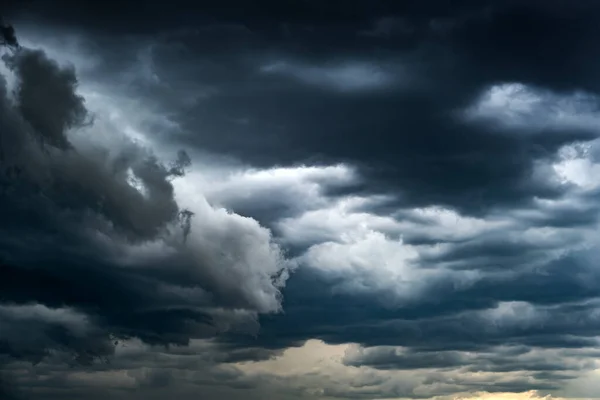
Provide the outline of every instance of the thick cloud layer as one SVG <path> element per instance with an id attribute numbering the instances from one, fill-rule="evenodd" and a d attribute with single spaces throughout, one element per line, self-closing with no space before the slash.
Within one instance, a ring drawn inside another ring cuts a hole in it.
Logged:
<path id="1" fill-rule="evenodd" d="M 188 145 L 234 156 L 258 166 L 307 162 L 347 163 L 360 164 L 369 192 L 398 194 L 397 202 L 404 206 L 446 205 L 470 214 L 481 214 L 492 208 L 528 203 L 534 197 L 555 198 L 565 192 L 539 168 L 562 146 L 577 140 L 591 140 L 599 134 L 594 123 L 579 123 L 577 115 L 594 111 L 595 69 L 591 62 L 580 59 L 597 53 L 592 38 L 598 9 L 589 3 L 570 7 L 564 2 L 461 2 L 457 5 L 443 1 L 407 2 L 400 5 L 356 1 L 344 7 L 303 1 L 286 10 L 269 1 L 272 17 L 257 18 L 232 12 L 224 17 L 225 5 L 211 5 L 197 16 L 217 20 L 194 29 L 180 29 L 149 45 L 140 62 L 153 72 L 144 75 L 144 90 L 164 99 L 188 134 L 181 140 Z M 520 85 L 534 94 L 541 91 L 550 99 L 524 112 L 538 123 L 529 126 L 479 123 L 465 116 L 479 98 L 500 85 Z M 146 31 L 155 22 L 165 29 L 184 17 L 170 10 L 154 15 L 149 7 L 146 23 L 115 24 L 115 30 Z M 570 115 L 549 128 L 545 110 L 556 109 L 551 98 L 572 97 Z M 122 63 L 121 51 L 111 64 Z"/>
<path id="2" fill-rule="evenodd" d="M 598 398 L 599 283 L 598 250 L 600 163 L 597 45 L 600 9 L 595 2 L 535 1 L 271 2 L 212 1 L 199 8 L 137 2 L 93 9 L 64 0 L 71 14 L 55 14 L 43 1 L 24 12 L 24 44 L 45 46 L 47 53 L 29 49 L 7 61 L 7 84 L 2 101 L 3 186 L 0 242 L 3 260 L 0 321 L 13 328 L 0 332 L 0 349 L 8 361 L 6 379 L 42 398 L 159 398 L 166 397 L 339 399 L 408 398 L 506 398 L 492 392 L 524 392 L 514 397 L 537 398 L 537 393 L 580 398 Z M 63 66 L 65 59 L 76 64 L 82 87 L 77 89 L 73 70 Z M 74 352 L 78 367 L 68 371 L 64 363 Z M 161 344 L 188 345 L 166 350 Z M 90 363 L 99 357 L 111 363 Z"/>
<path id="3" fill-rule="evenodd" d="M 113 353 L 115 338 L 135 337 L 157 344 L 186 344 L 190 338 L 211 337 L 221 331 L 244 328 L 259 313 L 280 311 L 280 287 L 285 281 L 285 262 L 278 247 L 271 242 L 270 233 L 253 220 L 212 208 L 198 191 L 185 194 L 186 209 L 179 206 L 171 180 L 183 175 L 190 158 L 182 151 L 170 166 L 163 165 L 151 151 L 123 136 L 116 127 L 107 126 L 102 115 L 90 116 L 78 91 L 74 68 L 62 68 L 42 51 L 25 49 L 4 57 L 11 82 L 2 81 L 0 118 L 2 122 L 0 164 L 2 175 L 0 259 L 2 268 L 0 318 L 3 328 L 0 334 L 0 348 L 3 354 L 38 361 L 50 351 L 74 352 L 79 360 L 87 363 Z"/>

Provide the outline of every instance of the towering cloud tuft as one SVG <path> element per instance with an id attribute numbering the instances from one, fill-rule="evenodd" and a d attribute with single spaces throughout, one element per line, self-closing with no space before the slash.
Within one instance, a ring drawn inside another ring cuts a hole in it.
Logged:
<path id="1" fill-rule="evenodd" d="M 163 164 L 152 151 L 115 131 L 106 132 L 91 120 L 83 98 L 77 91 L 77 78 L 73 67 L 61 67 L 41 50 L 23 49 L 3 58 L 9 72 L 0 87 L 0 181 L 1 185 L 0 204 L 0 325 L 0 353 L 15 358 L 36 361 L 53 354 L 70 354 L 75 361 L 86 364 L 113 354 L 116 337 L 136 337 L 153 344 L 187 344 L 191 338 L 209 338 L 221 332 L 243 327 L 260 312 L 277 312 L 280 308 L 280 280 L 273 280 L 286 264 L 268 231 L 252 220 L 214 208 L 197 192 L 184 209 L 178 205 L 172 179 L 182 179 L 192 160 L 183 149 L 171 165 Z M 96 121 L 102 121 L 104 115 L 95 115 Z"/>

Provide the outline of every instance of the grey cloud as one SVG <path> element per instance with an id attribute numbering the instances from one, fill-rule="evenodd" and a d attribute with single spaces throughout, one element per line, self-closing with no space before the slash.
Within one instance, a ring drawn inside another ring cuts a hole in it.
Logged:
<path id="1" fill-rule="evenodd" d="M 492 84 L 510 82 L 539 84 L 517 75 L 503 76 L 507 71 L 517 71 L 517 67 L 532 68 L 526 56 L 503 58 L 514 60 L 515 67 L 502 69 L 488 66 L 473 70 L 472 57 L 501 49 L 512 37 L 503 34 L 510 14 L 520 18 L 532 14 L 537 22 L 531 40 L 540 39 L 544 31 L 555 22 L 560 28 L 566 22 L 556 21 L 558 11 L 540 6 L 522 7 L 510 2 L 503 5 L 494 2 L 491 13 L 467 12 L 460 6 L 452 13 L 442 5 L 427 8 L 432 16 L 415 3 L 406 7 L 407 16 L 425 22 L 439 14 L 460 20 L 456 28 L 440 37 L 421 31 L 414 40 L 416 49 L 390 47 L 386 53 L 416 64 L 433 83 L 416 91 L 393 90 L 388 86 L 386 94 L 369 94 L 359 99 L 334 93 L 326 93 L 274 76 L 252 73 L 253 62 L 263 54 L 265 59 L 274 59 L 273 53 L 285 60 L 290 54 L 300 61 L 281 64 L 286 71 L 322 71 L 316 65 L 377 62 L 388 59 L 371 50 L 378 42 L 347 39 L 358 22 L 340 28 L 343 32 L 330 41 L 322 40 L 328 28 L 314 26 L 312 36 L 300 36 L 288 40 L 239 29 L 227 37 L 228 49 L 240 49 L 241 55 L 226 54 L 224 47 L 214 48 L 217 41 L 196 35 L 183 36 L 156 47 L 156 67 L 168 82 L 183 90 L 178 81 L 196 85 L 202 81 L 217 87 L 215 95 L 181 116 L 189 133 L 186 141 L 220 153 L 232 154 L 254 164 L 289 163 L 316 158 L 335 161 L 344 161 L 370 167 L 363 171 L 371 181 L 370 190 L 395 191 L 401 186 L 404 202 L 420 204 L 446 203 L 470 213 L 508 202 L 528 201 L 534 196 L 555 196 L 566 190 L 537 177 L 535 183 L 530 180 L 535 161 L 548 158 L 561 145 L 578 139 L 587 140 L 596 135 L 590 127 L 550 126 L 557 134 L 526 137 L 512 131 L 498 136 L 498 127 L 476 126 L 452 119 L 448 115 L 469 106 Z M 187 49 L 186 60 L 194 53 L 202 54 L 200 73 L 174 51 L 179 45 Z M 490 42 L 473 49 L 464 38 L 472 35 Z M 586 10 L 571 8 L 574 20 L 587 21 Z M 322 45 L 331 57 L 320 55 L 313 61 L 305 48 L 317 53 Z M 447 48 L 449 61 L 438 60 Z M 242 119 L 252 122 L 241 127 L 237 122 Z M 561 89 L 549 81 L 550 89 Z M 362 53 L 361 58 L 353 57 L 351 53 Z M 306 47 L 293 46 L 294 40 Z M 523 45 L 515 44 L 514 49 L 522 49 Z"/>
<path id="2" fill-rule="evenodd" d="M 528 40 L 542 40 L 543 34 L 554 24 L 567 31 L 567 22 L 556 19 L 560 11 L 539 5 L 520 6 L 515 3 L 490 2 L 491 11 L 484 5 L 466 2 L 452 11 L 442 4 L 423 8 L 415 3 L 397 7 L 407 16 L 428 26 L 432 18 L 458 19 L 455 28 L 443 34 L 432 34 L 429 28 L 418 32 L 408 48 L 372 38 L 355 39 L 359 28 L 387 8 L 375 9 L 362 15 L 336 10 L 345 22 L 328 40 L 322 39 L 333 29 L 315 21 L 305 33 L 297 32 L 286 38 L 252 26 L 249 14 L 245 22 L 231 16 L 241 28 L 231 29 L 233 21 L 212 24 L 218 28 L 211 35 L 200 32 L 177 35 L 154 45 L 153 69 L 168 86 L 161 89 L 164 105 L 176 114 L 187 134 L 182 141 L 210 151 L 234 156 L 256 165 L 285 164 L 316 160 L 357 164 L 370 183 L 368 191 L 401 193 L 401 202 L 408 205 L 446 204 L 474 214 L 504 204 L 526 203 L 533 197 L 555 197 L 567 190 L 542 176 L 530 177 L 538 161 L 547 159 L 563 144 L 595 137 L 596 130 L 588 126 L 552 126 L 556 134 L 525 136 L 511 130 L 498 134 L 498 127 L 468 123 L 452 116 L 471 105 L 490 85 L 515 82 L 535 87 L 545 85 L 532 74 L 518 75 L 518 71 L 537 68 L 523 50 L 504 58 L 515 64 L 503 69 L 488 65 L 478 67 L 479 56 L 488 52 L 495 57 L 513 39 L 504 31 L 512 14 L 518 19 L 530 15 L 536 22 Z M 282 72 L 304 71 L 326 80 L 328 66 L 381 64 L 383 60 L 404 60 L 432 82 L 424 84 L 409 72 L 407 78 L 416 88 L 408 91 L 387 86 L 384 93 L 364 93 L 360 96 L 324 92 L 283 76 L 257 73 L 256 66 L 279 59 L 285 60 Z M 180 101 L 203 85 L 214 88 L 207 99 L 184 106 Z M 570 8 L 574 25 L 578 21 L 591 29 L 587 9 Z M 569 92 L 548 77 L 548 91 Z M 555 49 L 529 43 L 532 47 L 546 51 L 549 57 Z M 472 36 L 486 42 L 470 44 L 465 38 Z M 560 66 L 546 65 L 543 70 L 550 71 Z M 274 22 L 286 15 L 275 13 Z M 373 50 L 378 45 L 385 47 L 381 52 Z M 522 49 L 524 45 L 515 43 L 514 49 Z M 366 5 L 357 1 L 357 10 Z M 573 83 L 572 90 L 579 89 L 578 83 Z"/>
<path id="3" fill-rule="evenodd" d="M 262 67 L 261 71 L 268 74 L 276 74 L 289 75 L 305 83 L 344 92 L 356 92 L 383 89 L 388 88 L 394 84 L 395 78 L 393 73 L 385 70 L 385 68 L 379 65 L 370 65 L 366 63 L 354 63 L 321 67 L 289 64 L 285 62 L 280 61 Z"/>
<path id="4" fill-rule="evenodd" d="M 95 359 L 108 357 L 113 354 L 114 349 L 110 338 L 103 332 L 92 326 L 83 315 L 75 313 L 71 310 L 65 309 L 52 310 L 42 306 L 0 306 L 0 320 L 5 328 L 0 336 L 0 346 L 3 354 L 7 354 L 18 359 L 25 359 L 35 362 L 39 362 L 52 351 L 63 351 L 68 354 L 72 355 L 74 361 L 84 364 L 90 363 Z"/>
<path id="5" fill-rule="evenodd" d="M 2 374 L 0 377 L 0 395 L 3 399 L 10 400 L 18 400 L 24 398 L 17 393 L 19 393 L 9 381 L 7 377 Z"/>
<path id="6" fill-rule="evenodd" d="M 404 354 L 400 353 L 394 348 L 374 348 L 364 350 L 355 354 L 346 354 L 344 361 L 347 365 L 359 366 L 366 365 L 381 369 L 409 369 L 432 368 L 439 368 L 458 367 L 469 363 L 459 352 L 445 352 Z"/>
<path id="7" fill-rule="evenodd" d="M 207 190 L 206 196 L 214 204 L 221 205 L 238 213 L 252 217 L 269 226 L 277 232 L 278 228 L 278 222 L 283 219 L 298 216 L 310 210 L 316 210 L 331 203 L 330 195 L 331 191 L 352 187 L 358 178 L 353 170 L 346 165 L 326 166 L 307 166 L 301 165 L 287 168 L 276 168 L 268 170 L 250 170 L 234 172 L 214 183 Z"/>
<path id="8" fill-rule="evenodd" d="M 55 63 L 47 59 L 43 53 L 26 51 L 15 57 L 4 56 L 8 66 L 15 71 L 19 80 L 17 84 L 16 99 L 21 115 L 41 137 L 51 145 L 64 150 L 70 146 L 65 134 L 69 128 L 82 126 L 87 115 L 87 111 L 82 97 L 76 94 L 77 79 L 73 68 L 67 69 L 62 69 Z"/>
<path id="9" fill-rule="evenodd" d="M 102 398 L 106 396 L 117 399 L 155 398 L 159 399 L 175 393 L 182 399 L 195 398 L 199 395 L 231 398 L 244 398 L 259 399 L 275 391 L 285 399 L 298 398 L 296 394 L 289 394 L 280 382 L 261 376 L 247 376 L 241 371 L 230 365 L 218 365 L 217 360 L 226 355 L 222 349 L 208 342 L 200 345 L 196 343 L 189 345 L 194 351 L 184 348 L 175 348 L 153 347 L 141 346 L 136 340 L 117 346 L 115 353 L 107 363 L 98 363 L 84 367 L 72 368 L 56 358 L 49 357 L 34 366 L 16 362 L 7 365 L 11 380 L 16 383 L 23 398 L 60 398 L 67 393 L 72 398 Z M 39 379 L 42 375 L 46 379 Z"/>
<path id="10" fill-rule="evenodd" d="M 591 370 L 595 367 L 594 363 L 582 357 L 585 353 L 574 353 L 570 355 L 562 350 L 542 350 L 525 346 L 516 346 L 512 347 L 491 347 L 484 351 L 476 353 L 457 351 L 420 352 L 407 349 L 392 347 L 386 347 L 360 348 L 351 353 L 347 353 L 344 359 L 345 364 L 356 366 L 369 366 L 379 369 L 386 370 L 439 369 L 452 368 L 470 372 L 506 372 L 521 371 L 525 373 L 546 373 L 550 375 L 557 373 L 557 379 L 566 379 L 574 377 L 576 373 L 586 369 Z M 593 354 L 592 350 L 587 351 Z"/>
<path id="11" fill-rule="evenodd" d="M 173 190 L 167 179 L 170 173 L 149 154 L 131 143 L 124 143 L 123 148 L 112 153 L 94 150 L 90 153 L 73 149 L 66 135 L 69 128 L 84 129 L 81 117 L 87 114 L 82 98 L 74 92 L 76 81 L 73 70 L 62 70 L 42 52 L 25 49 L 12 58 L 17 78 L 17 102 L 22 118 L 6 104 L 5 115 L 18 125 L 3 132 L 3 171 L 20 170 L 23 175 L 19 177 L 29 181 L 62 207 L 74 208 L 96 212 L 109 220 L 116 229 L 133 239 L 138 238 L 148 239 L 156 235 L 177 214 L 177 206 L 173 198 Z M 147 193 L 146 197 L 127 182 L 127 169 L 140 181 Z M 13 186 L 22 185 L 20 181 L 10 180 L 4 184 Z M 36 139 L 51 142 L 38 145 Z M 57 152 L 57 151 L 70 149 L 63 153 Z"/>
<path id="12" fill-rule="evenodd" d="M 249 342 L 238 336 L 227 339 L 241 346 L 258 345 L 268 348 L 283 348 L 297 345 L 307 338 L 318 338 L 330 343 L 357 342 L 374 349 L 355 360 L 348 358 L 348 362 L 385 369 L 445 368 L 494 373 L 508 373 L 514 371 L 527 371 L 531 375 L 538 374 L 541 386 L 546 385 L 539 372 L 556 375 L 547 380 L 550 386 L 563 379 L 573 379 L 583 370 L 593 369 L 593 363 L 589 363 L 583 354 L 593 354 L 598 330 L 597 303 L 588 299 L 597 297 L 597 291 L 591 288 L 598 279 L 581 254 L 578 261 L 565 259 L 557 261 L 543 270 L 523 272 L 496 279 L 491 278 L 462 289 L 450 283 L 433 287 L 421 301 L 398 308 L 390 308 L 367 293 L 334 293 L 331 288 L 338 281 L 300 269 L 290 281 L 284 293 L 286 301 L 286 318 L 261 318 L 261 335 L 255 340 Z M 406 352 L 398 353 L 394 350 L 378 350 L 377 346 L 404 346 Z M 570 355 L 562 349 L 574 349 Z M 577 349 L 585 349 L 579 354 Z M 310 287 L 310 296 L 306 291 Z"/>
<path id="13" fill-rule="evenodd" d="M 119 72 L 130 93 L 147 98 L 166 109 L 183 130 L 168 141 L 239 160 L 258 169 L 308 164 L 344 163 L 358 172 L 350 182 L 269 179 L 262 183 L 231 179 L 206 191 L 209 200 L 266 223 L 302 264 L 285 287 L 273 277 L 288 277 L 277 246 L 271 246 L 271 235 L 252 221 L 215 210 L 202 200 L 173 199 L 186 158 L 166 167 L 135 144 L 109 145 L 106 154 L 92 149 L 92 140 L 71 139 L 79 154 L 54 151 L 47 157 L 20 135 L 0 136 L 14 151 L 5 170 L 11 192 L 2 215 L 10 224 L 1 239 L 5 281 L 1 285 L 3 299 L 15 302 L 35 301 L 53 307 L 69 304 L 90 316 L 96 329 L 159 344 L 190 344 L 190 339 L 219 337 L 220 355 L 212 355 L 212 364 L 269 358 L 312 337 L 331 343 L 358 343 L 366 347 L 403 346 L 403 354 L 388 351 L 350 362 L 383 370 L 444 369 L 465 371 L 464 379 L 439 370 L 426 377 L 422 392 L 412 383 L 357 379 L 353 388 L 332 385 L 313 396 L 372 398 L 384 395 L 425 397 L 475 389 L 500 390 L 554 389 L 588 368 L 589 348 L 598 345 L 598 275 L 596 268 L 597 189 L 562 180 L 554 169 L 567 145 L 591 146 L 585 162 L 593 160 L 597 151 L 597 60 L 598 7 L 589 3 L 568 7 L 562 2 L 405 2 L 354 2 L 343 9 L 320 2 L 302 2 L 296 15 L 271 2 L 264 14 L 227 1 L 205 6 L 214 21 L 208 29 L 179 29 L 184 24 L 202 25 L 200 16 L 190 6 L 183 17 L 146 8 L 144 21 L 116 21 L 108 33 L 101 9 L 91 21 L 83 9 L 74 26 L 90 21 L 90 30 L 102 30 L 102 39 L 92 37 L 112 72 Z M 166 391 L 179 380 L 166 356 L 150 362 L 155 370 L 139 376 L 140 385 Z M 64 126 L 44 115 L 28 120 L 5 100 L 6 126 L 25 127 L 34 135 L 43 126 Z M 240 377 L 226 367 L 203 381 L 242 388 L 255 395 L 257 382 Z M 365 203 L 336 215 L 324 213 L 342 200 L 385 193 L 386 204 Z M 416 213 L 415 209 L 432 205 L 459 212 L 455 225 Z M 10 347 L 27 346 L 37 354 L 63 340 L 53 331 L 40 339 L 38 348 L 13 335 Z M 129 41 L 121 32 L 146 32 L 176 26 L 179 32 Z M 10 176 L 18 172 L 50 199 L 22 195 L 30 190 Z M 108 233 L 108 238 L 80 239 L 82 214 L 88 227 Z M 488 102 L 491 91 L 519 88 L 500 103 Z M 419 253 L 419 259 L 403 259 L 402 245 Z M 191 220 L 176 220 L 184 208 L 196 213 Z M 566 356 L 559 349 L 585 349 L 584 354 Z M 132 77 L 132 66 L 143 66 L 143 76 Z M 182 243 L 181 222 L 188 233 L 185 247 Z M 378 65 L 377 73 L 367 76 L 368 65 Z M 255 315 L 279 311 L 283 306 L 286 315 Z M 395 79 L 406 79 L 409 84 L 394 86 Z M 126 3 L 119 14 L 138 6 Z M 57 236 L 65 246 L 54 250 Z M 268 74 L 259 67 L 274 66 Z M 33 161 L 21 166 L 20 157 Z M 478 370 L 482 378 L 467 375 Z"/>
<path id="14" fill-rule="evenodd" d="M 18 358 L 39 359 L 53 352 L 67 352 L 82 364 L 111 355 L 114 350 L 113 338 L 137 337 L 150 343 L 186 345 L 191 338 L 210 337 L 230 329 L 251 332 L 255 327 L 256 312 L 279 312 L 281 297 L 279 289 L 285 282 L 285 262 L 267 230 L 260 227 L 255 221 L 216 210 L 206 203 L 190 204 L 196 215 L 181 222 L 176 217 L 187 210 L 178 205 L 171 180 L 183 175 L 190 162 L 189 156 L 183 151 L 171 166 L 163 165 L 151 151 L 120 137 L 101 121 L 99 125 L 82 125 L 87 111 L 76 89 L 77 83 L 73 69 L 62 69 L 41 51 L 24 48 L 7 59 L 15 75 L 16 96 L 13 102 L 3 84 L 1 117 L 4 122 L 1 137 L 2 198 L 0 214 L 3 222 L 0 246 L 2 301 L 19 312 L 2 313 L 3 326 L 10 327 L 0 338 L 2 352 Z M 87 329 L 63 320 L 49 320 L 44 316 L 59 313 L 66 306 L 85 316 Z M 37 303 L 45 312 L 22 316 L 25 305 Z M 22 333 L 29 330 L 37 332 L 36 338 Z M 231 279 L 232 274 L 242 280 Z"/>

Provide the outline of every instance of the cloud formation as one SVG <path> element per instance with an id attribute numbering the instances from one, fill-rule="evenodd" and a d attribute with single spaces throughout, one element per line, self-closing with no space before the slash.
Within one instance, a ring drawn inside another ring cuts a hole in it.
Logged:
<path id="1" fill-rule="evenodd" d="M 7 80 L 3 80 L 1 117 L 4 122 L 1 138 L 2 198 L 1 282 L 2 302 L 0 318 L 5 329 L 0 337 L 2 352 L 15 357 L 38 360 L 54 351 L 73 352 L 81 362 L 113 354 L 115 338 L 135 337 L 156 344 L 185 344 L 193 337 L 210 337 L 219 332 L 250 324 L 257 313 L 279 312 L 281 297 L 279 290 L 285 281 L 285 261 L 269 232 L 254 220 L 211 207 L 199 192 L 186 193 L 184 199 L 177 199 L 171 180 L 180 178 L 190 163 L 189 155 L 182 151 L 171 165 L 162 164 L 151 151 L 121 134 L 117 127 L 107 126 L 102 115 L 94 115 L 101 123 L 89 120 L 83 97 L 76 92 L 77 81 L 74 69 L 61 67 L 42 51 L 25 48 L 14 54 L 4 56 L 15 90 L 8 92 Z M 36 332 L 35 338 L 23 332 Z M 186 202 L 186 209 L 177 202 Z M 179 226 L 183 212 L 183 226 Z"/>
<path id="2" fill-rule="evenodd" d="M 2 98 L 2 155 L 0 324 L 12 327 L 0 333 L 6 380 L 40 398 L 159 398 L 170 397 L 318 399 L 477 398 L 598 398 L 599 276 L 597 267 L 599 170 L 597 38 L 600 9 L 594 2 L 442 1 L 371 2 L 355 0 L 345 3 L 260 1 L 264 7 L 226 0 L 180 11 L 176 0 L 167 7 L 124 2 L 115 17 L 107 7 L 94 10 L 63 0 L 73 14 L 57 16 L 42 2 L 21 18 L 28 23 L 22 42 L 30 47 L 7 62 L 7 80 Z"/>

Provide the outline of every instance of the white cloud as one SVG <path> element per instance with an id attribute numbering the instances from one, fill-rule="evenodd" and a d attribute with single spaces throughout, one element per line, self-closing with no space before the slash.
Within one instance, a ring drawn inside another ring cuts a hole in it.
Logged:
<path id="1" fill-rule="evenodd" d="M 491 121 L 496 124 L 510 128 L 517 128 L 534 131 L 571 128 L 587 130 L 597 133 L 600 120 L 600 116 L 597 97 L 587 93 L 579 92 L 563 95 L 531 87 L 518 83 L 506 83 L 492 86 L 485 91 L 474 104 L 467 109 L 464 115 L 470 121 Z"/>
<path id="2" fill-rule="evenodd" d="M 285 263 L 279 247 L 271 241 L 272 237 L 269 230 L 259 225 L 255 220 L 229 212 L 224 209 L 216 209 L 210 206 L 202 194 L 180 189 L 175 195 L 181 206 L 190 209 L 196 214 L 192 220 L 192 231 L 183 251 L 189 253 L 197 262 L 197 269 L 205 271 L 207 265 L 213 266 L 209 272 L 223 290 L 238 292 L 261 312 L 273 312 L 280 311 L 281 304 L 279 289 L 271 280 L 272 276 L 285 267 Z"/>
<path id="3" fill-rule="evenodd" d="M 451 283 L 455 289 L 465 288 L 499 271 L 524 271 L 533 266 L 543 267 L 547 263 L 572 251 L 585 248 L 595 243 L 592 228 L 552 226 L 543 225 L 544 220 L 563 209 L 590 211 L 576 196 L 560 200 L 539 200 L 528 206 L 508 212 L 498 212 L 479 218 L 462 215 L 456 211 L 440 207 L 400 209 L 393 215 L 377 215 L 369 212 L 369 206 L 376 203 L 375 198 L 353 196 L 343 197 L 315 209 L 309 209 L 295 216 L 282 219 L 276 224 L 282 243 L 308 247 L 297 261 L 306 268 L 311 268 L 336 279 L 336 289 L 350 293 L 367 293 L 385 298 L 387 304 L 399 305 L 422 300 L 430 288 L 442 283 Z M 507 254 L 494 252 L 500 247 L 509 249 Z M 540 221 L 538 225 L 530 226 L 531 221 Z M 454 253 L 463 255 L 456 258 Z"/>
<path id="4" fill-rule="evenodd" d="M 565 146 L 560 150 L 558 160 L 553 166 L 554 170 L 563 182 L 573 184 L 584 190 L 592 190 L 597 188 L 600 184 L 600 164 L 595 161 L 592 157 L 591 150 L 598 145 L 598 141 L 585 144 L 574 144 Z"/>
<path id="5" fill-rule="evenodd" d="M 213 177 L 207 176 L 201 172 L 191 172 L 191 177 L 197 178 L 197 183 L 203 186 L 207 197 L 211 202 L 225 206 L 234 205 L 243 202 L 265 202 L 269 204 L 276 202 L 285 202 L 287 206 L 294 208 L 298 206 L 308 209 L 325 206 L 327 202 L 323 195 L 323 190 L 329 187 L 340 186 L 350 184 L 356 180 L 356 175 L 353 169 L 344 164 L 321 167 L 313 166 L 285 167 L 278 167 L 267 169 L 254 169 L 234 170 L 224 176 Z"/>
<path id="6" fill-rule="evenodd" d="M 332 241 L 336 242 L 341 241 L 344 235 L 351 234 L 358 229 L 362 234 L 374 230 L 398 235 L 399 231 L 397 222 L 392 217 L 386 216 L 379 216 L 366 212 L 354 211 L 361 206 L 368 206 L 372 201 L 371 199 L 351 196 L 328 202 L 318 209 L 308 209 L 297 216 L 283 219 L 278 222 L 278 229 L 281 233 L 284 243 L 299 245 Z"/>

